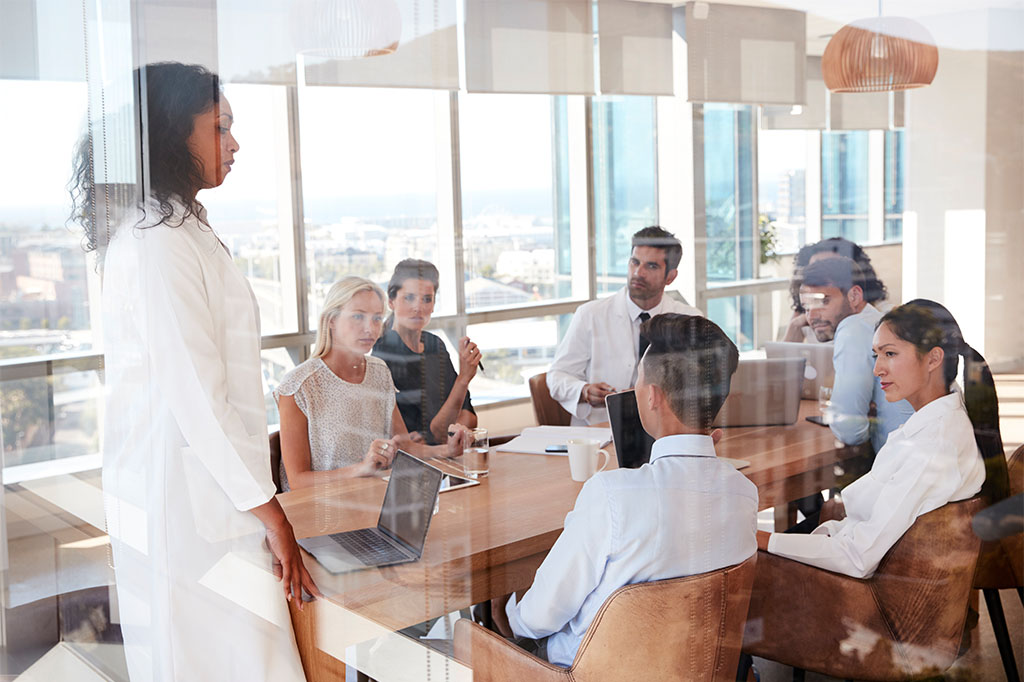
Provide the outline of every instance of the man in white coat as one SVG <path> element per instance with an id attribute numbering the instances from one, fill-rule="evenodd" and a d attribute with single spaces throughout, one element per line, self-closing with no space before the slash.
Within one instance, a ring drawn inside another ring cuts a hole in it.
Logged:
<path id="1" fill-rule="evenodd" d="M 603 398 L 608 394 L 632 388 L 636 381 L 638 361 L 647 346 L 639 331 L 641 323 L 656 315 L 667 312 L 702 316 L 698 309 L 665 295 L 665 288 L 675 280 L 682 255 L 681 243 L 671 233 L 657 226 L 642 228 L 633 235 L 631 256 L 628 265 L 628 285 L 611 296 L 586 303 L 577 310 L 547 374 L 547 385 L 552 397 L 571 414 L 573 425 L 585 425 L 608 420 Z"/>

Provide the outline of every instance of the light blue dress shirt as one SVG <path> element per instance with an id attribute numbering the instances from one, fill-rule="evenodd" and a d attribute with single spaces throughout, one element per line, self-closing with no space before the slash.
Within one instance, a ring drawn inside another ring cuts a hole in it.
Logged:
<path id="1" fill-rule="evenodd" d="M 874 374 L 872 343 L 875 327 L 882 314 L 869 303 L 861 312 L 847 317 L 840 322 L 835 332 L 833 358 L 835 377 L 832 395 L 833 419 L 830 426 L 835 437 L 847 445 L 857 445 L 870 439 L 875 452 L 880 451 L 890 433 L 906 422 L 914 410 L 905 399 L 891 404 L 886 398 L 878 379 Z M 872 424 L 868 417 L 871 401 L 876 405 L 877 420 Z"/>
<path id="2" fill-rule="evenodd" d="M 565 522 L 564 529 L 537 572 L 532 586 L 517 603 L 513 595 L 505 609 L 514 634 L 535 639 L 548 637 L 547 652 L 550 662 L 569 667 L 591 622 L 610 594 L 623 585 L 708 572 L 744 561 L 756 552 L 757 487 L 730 464 L 717 458 L 711 437 L 696 435 L 670 435 L 654 442 L 650 462 L 637 469 L 620 469 L 598 473 L 586 482 Z"/>

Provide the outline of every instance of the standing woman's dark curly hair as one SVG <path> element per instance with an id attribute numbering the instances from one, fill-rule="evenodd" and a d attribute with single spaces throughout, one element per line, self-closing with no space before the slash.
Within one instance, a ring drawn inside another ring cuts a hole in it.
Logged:
<path id="1" fill-rule="evenodd" d="M 156 221 L 147 215 L 147 198 L 143 199 L 140 207 L 144 214 L 138 226 L 164 224 L 176 228 L 192 215 L 205 223 L 201 205 L 196 199 L 197 192 L 203 188 L 202 166 L 188 146 L 196 116 L 210 110 L 221 99 L 221 84 L 218 76 L 202 66 L 170 62 L 150 64 L 134 70 L 134 79 L 146 118 L 144 133 L 148 138 L 143 174 L 148 174 L 149 198 L 155 202 L 158 215 Z M 79 223 L 86 230 L 83 244 L 86 251 L 92 251 L 104 245 L 96 217 L 97 187 L 92 167 L 91 138 L 85 134 L 78 145 L 69 189 L 72 200 L 71 221 Z M 171 199 L 179 200 L 184 206 L 184 212 L 177 216 Z"/>
<path id="2" fill-rule="evenodd" d="M 975 439 L 985 464 L 986 478 L 981 491 L 984 498 L 991 503 L 1004 498 L 1009 494 L 1009 476 L 999 425 L 998 401 L 993 377 L 984 357 L 964 341 L 961 330 L 950 312 L 939 303 L 925 299 L 916 299 L 897 307 L 882 316 L 875 328 L 884 323 L 897 337 L 914 345 L 919 354 L 925 354 L 937 347 L 944 351 L 943 374 L 947 389 L 951 391 L 958 374 L 960 359 L 963 358 L 963 393 L 964 403 L 975 433 Z"/>
<path id="3" fill-rule="evenodd" d="M 800 249 L 794 258 L 793 276 L 790 283 L 790 289 L 793 302 L 793 309 L 798 313 L 805 313 L 804 309 L 800 302 L 799 289 L 802 282 L 802 272 L 814 256 L 820 254 L 833 254 L 851 259 L 858 265 L 863 277 L 862 287 L 865 302 L 871 303 L 886 300 L 888 292 L 884 284 L 878 277 L 867 254 L 862 247 L 853 242 L 841 237 L 832 237 L 815 243 L 806 245 Z"/>

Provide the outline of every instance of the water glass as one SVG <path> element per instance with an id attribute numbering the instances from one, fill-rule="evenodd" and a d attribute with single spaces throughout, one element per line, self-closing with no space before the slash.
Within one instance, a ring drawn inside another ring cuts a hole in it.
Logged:
<path id="1" fill-rule="evenodd" d="M 470 478 L 476 478 L 487 475 L 489 471 L 489 437 L 487 429 L 483 428 L 471 429 L 463 451 L 463 464 L 465 472 Z"/>
<path id="2" fill-rule="evenodd" d="M 832 407 L 832 386 L 821 386 L 819 389 L 819 394 L 818 398 L 819 406 L 823 419 L 824 423 L 831 423 L 833 414 Z"/>

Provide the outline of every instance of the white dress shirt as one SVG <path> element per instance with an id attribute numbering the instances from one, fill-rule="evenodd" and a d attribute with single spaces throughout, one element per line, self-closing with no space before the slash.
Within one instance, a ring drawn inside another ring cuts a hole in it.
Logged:
<path id="1" fill-rule="evenodd" d="M 979 492 L 985 479 L 984 465 L 960 392 L 955 392 L 926 404 L 901 427 L 889 435 L 887 444 L 878 452 L 871 471 L 844 489 L 842 494 L 847 516 L 844 520 L 826 522 L 809 534 L 772 534 L 768 547 L 769 552 L 815 566 L 859 578 L 873 574 L 884 555 L 912 525 L 918 516 L 934 510 L 949 502 L 970 498 Z"/>
<path id="2" fill-rule="evenodd" d="M 547 651 L 550 662 L 570 666 L 588 627 L 601 606 L 614 591 L 624 585 L 708 572 L 744 561 L 756 552 L 756 516 L 759 502 L 756 486 L 727 462 L 717 459 L 711 437 L 698 435 L 672 435 L 657 440 L 652 447 L 651 461 L 638 469 L 620 469 L 598 473 L 586 482 L 565 522 L 564 530 L 537 571 L 533 585 L 517 603 L 513 596 L 505 609 L 513 632 L 520 637 L 549 637 Z"/>
<path id="3" fill-rule="evenodd" d="M 547 384 L 552 398 L 571 414 L 573 426 L 608 421 L 605 407 L 594 407 L 586 402 L 579 402 L 582 389 L 586 383 L 605 382 L 620 391 L 632 388 L 635 382 L 638 360 L 639 315 L 643 311 L 628 297 L 628 286 L 611 296 L 586 303 L 578 308 L 560 345 L 547 375 Z M 668 312 L 692 315 L 703 315 L 699 310 L 672 297 L 666 292 L 657 306 L 647 311 L 651 316 Z"/>
<path id="4" fill-rule="evenodd" d="M 879 380 L 874 374 L 872 343 L 875 327 L 882 315 L 872 304 L 866 304 L 861 312 L 846 317 L 837 326 L 834 339 L 833 361 L 835 377 L 831 400 L 834 417 L 829 426 L 836 438 L 848 445 L 857 445 L 870 439 L 876 453 L 883 447 L 889 434 L 905 422 L 914 411 L 906 399 L 893 403 L 888 402 Z M 873 425 L 868 418 L 871 402 L 875 404 L 877 417 Z"/>

